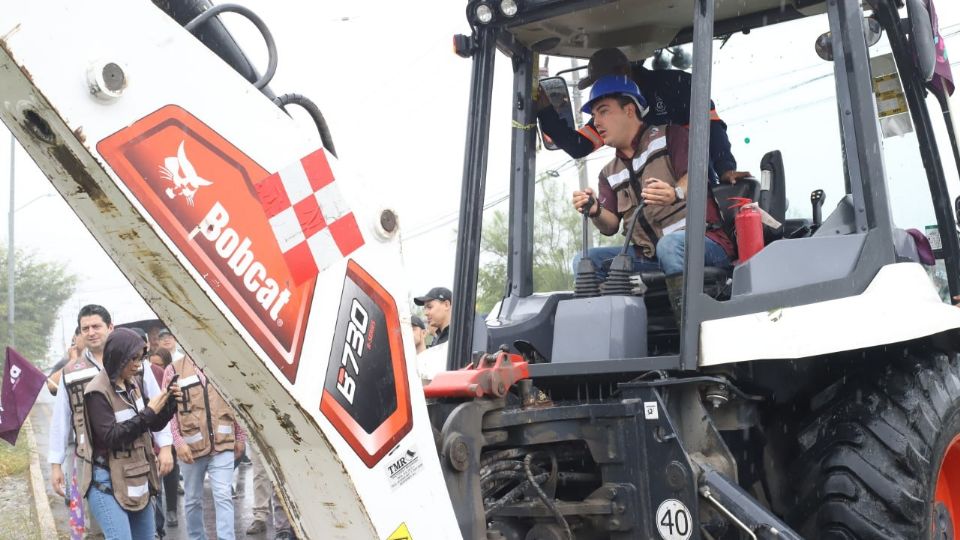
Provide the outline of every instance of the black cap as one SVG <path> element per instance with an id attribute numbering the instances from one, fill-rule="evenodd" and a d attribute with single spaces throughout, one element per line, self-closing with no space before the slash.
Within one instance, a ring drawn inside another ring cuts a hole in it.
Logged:
<path id="1" fill-rule="evenodd" d="M 425 330 L 426 326 L 422 318 L 417 315 L 411 315 L 411 325 Z"/>
<path id="2" fill-rule="evenodd" d="M 167 328 L 163 328 L 157 333 L 158 338 L 168 335 L 172 336 L 173 335 L 171 331 Z"/>
<path id="3" fill-rule="evenodd" d="M 423 306 L 427 302 L 431 300 L 441 300 L 452 301 L 452 294 L 449 289 L 442 287 L 434 287 L 427 294 L 414 299 L 414 303 L 419 306 Z"/>
<path id="4" fill-rule="evenodd" d="M 623 52 L 616 48 L 604 48 L 596 51 L 590 58 L 588 65 L 588 72 L 587 76 L 581 79 L 578 84 L 578 88 L 582 90 L 593 84 L 598 79 L 606 75 L 619 74 L 620 70 L 628 69 L 629 65 L 629 60 Z"/>

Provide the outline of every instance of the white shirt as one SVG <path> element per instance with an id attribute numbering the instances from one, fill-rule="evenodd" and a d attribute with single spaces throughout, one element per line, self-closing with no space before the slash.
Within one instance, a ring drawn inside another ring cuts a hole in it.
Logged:
<path id="1" fill-rule="evenodd" d="M 70 435 L 73 430 L 72 415 L 65 383 L 65 377 L 61 376 L 58 390 L 55 399 L 49 435 L 48 456 L 48 462 L 52 464 L 63 464 L 70 441 Z M 160 387 L 149 365 L 145 361 L 144 370 L 144 397 L 149 400 L 153 396 L 160 393 Z M 172 446 L 172 438 L 168 424 L 160 431 L 151 433 L 157 447 Z M 96 361 L 91 353 L 85 348 L 84 352 L 85 358 L 99 369 L 103 369 L 100 363 Z"/>

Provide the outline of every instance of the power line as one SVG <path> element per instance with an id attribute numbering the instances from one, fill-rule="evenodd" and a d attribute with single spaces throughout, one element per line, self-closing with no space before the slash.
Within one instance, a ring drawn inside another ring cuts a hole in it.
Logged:
<path id="1" fill-rule="evenodd" d="M 459 219 L 459 208 L 458 210 L 442 215 L 426 223 L 420 225 L 411 230 L 409 234 L 401 235 L 401 241 L 405 242 L 427 234 L 435 230 L 455 222 Z M 496 197 L 491 199 L 484 203 L 483 209 L 486 211 L 509 199 L 509 190 L 498 193 Z M 558 173 L 566 171 L 576 165 L 576 159 L 570 158 L 562 163 L 551 171 Z M 536 185 L 553 176 L 548 173 L 543 173 L 535 182 Z M 603 158 L 606 156 L 595 156 L 582 159 L 585 162 Z"/>

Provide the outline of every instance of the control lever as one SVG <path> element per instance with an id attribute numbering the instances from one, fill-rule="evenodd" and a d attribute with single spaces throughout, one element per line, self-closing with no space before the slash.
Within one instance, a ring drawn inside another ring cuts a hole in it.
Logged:
<path id="1" fill-rule="evenodd" d="M 588 197 L 588 202 L 579 210 L 582 214 L 582 245 L 581 258 L 577 266 L 574 287 L 574 291 L 575 297 L 594 297 L 600 294 L 600 284 L 596 274 L 596 269 L 592 261 L 589 257 L 588 249 L 589 227 L 589 212 L 596 200 L 591 193 Z"/>
<path id="2" fill-rule="evenodd" d="M 580 209 L 582 216 L 582 258 L 586 259 L 588 255 L 589 231 L 589 218 L 590 210 L 596 201 L 595 197 L 591 194 L 589 194 L 587 203 Z"/>
<path id="3" fill-rule="evenodd" d="M 611 263 L 607 280 L 604 286 L 603 295 L 607 296 L 624 295 L 632 295 L 634 290 L 637 286 L 630 279 L 633 269 L 633 257 L 628 252 L 638 220 L 644 210 L 646 203 L 641 199 L 631 219 L 623 246 L 620 252 Z M 641 283 L 639 289 L 645 289 Z"/>
<path id="4" fill-rule="evenodd" d="M 817 189 L 811 193 L 810 197 L 812 208 L 812 216 L 811 235 L 822 225 L 822 207 L 825 200 L 825 192 L 821 189 Z"/>

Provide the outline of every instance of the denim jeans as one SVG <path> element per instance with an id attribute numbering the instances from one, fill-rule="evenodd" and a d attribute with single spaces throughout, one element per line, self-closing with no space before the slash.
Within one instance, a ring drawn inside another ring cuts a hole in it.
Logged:
<path id="1" fill-rule="evenodd" d="M 87 501 L 91 512 L 101 527 L 106 540 L 153 540 L 155 536 L 154 510 L 152 501 L 144 509 L 134 512 L 124 510 L 118 503 L 113 495 L 105 493 L 92 485 L 87 493 Z M 93 480 L 107 487 L 112 487 L 109 470 L 96 465 L 93 469 Z"/>
<path id="2" fill-rule="evenodd" d="M 659 263 L 665 275 L 669 276 L 683 273 L 685 252 L 685 231 L 681 230 L 664 236 L 658 241 L 656 249 Z M 708 237 L 705 240 L 704 265 L 709 266 L 723 268 L 729 267 L 731 263 L 723 247 Z"/>
<path id="3" fill-rule="evenodd" d="M 184 480 L 184 511 L 187 527 L 188 539 L 193 540 L 207 540 L 203 525 L 203 512 L 204 474 L 208 475 L 215 508 L 217 536 L 218 540 L 235 540 L 234 507 L 231 491 L 234 455 L 232 451 L 226 451 L 194 459 L 194 464 L 180 463 L 181 470 Z"/>
<path id="4" fill-rule="evenodd" d="M 608 275 L 609 264 L 603 264 L 607 263 L 620 253 L 622 246 L 604 246 L 591 248 L 588 252 L 588 258 L 592 261 L 598 277 L 602 280 L 606 279 Z M 636 251 L 633 246 L 628 248 L 627 254 L 631 256 L 633 261 L 633 271 L 638 272 L 659 270 L 660 266 L 656 259 L 650 259 L 636 255 Z M 577 253 L 573 260 L 573 270 L 575 276 L 580 261 L 582 258 L 582 253 Z"/>
<path id="5" fill-rule="evenodd" d="M 658 241 L 656 249 L 657 257 L 652 259 L 636 255 L 636 250 L 632 248 L 628 249 L 628 254 L 632 256 L 634 272 L 656 271 L 661 270 L 668 276 L 682 273 L 684 269 L 685 243 L 685 230 L 674 232 L 663 237 Z M 601 279 L 606 279 L 609 269 L 604 267 L 604 263 L 612 259 L 619 254 L 621 247 L 617 246 L 594 247 L 588 251 L 588 255 L 597 270 L 597 276 Z M 705 265 L 723 268 L 729 267 L 731 263 L 724 249 L 717 243 L 709 238 L 705 238 Z M 579 252 L 573 259 L 573 269 L 575 274 L 582 256 Z"/>

